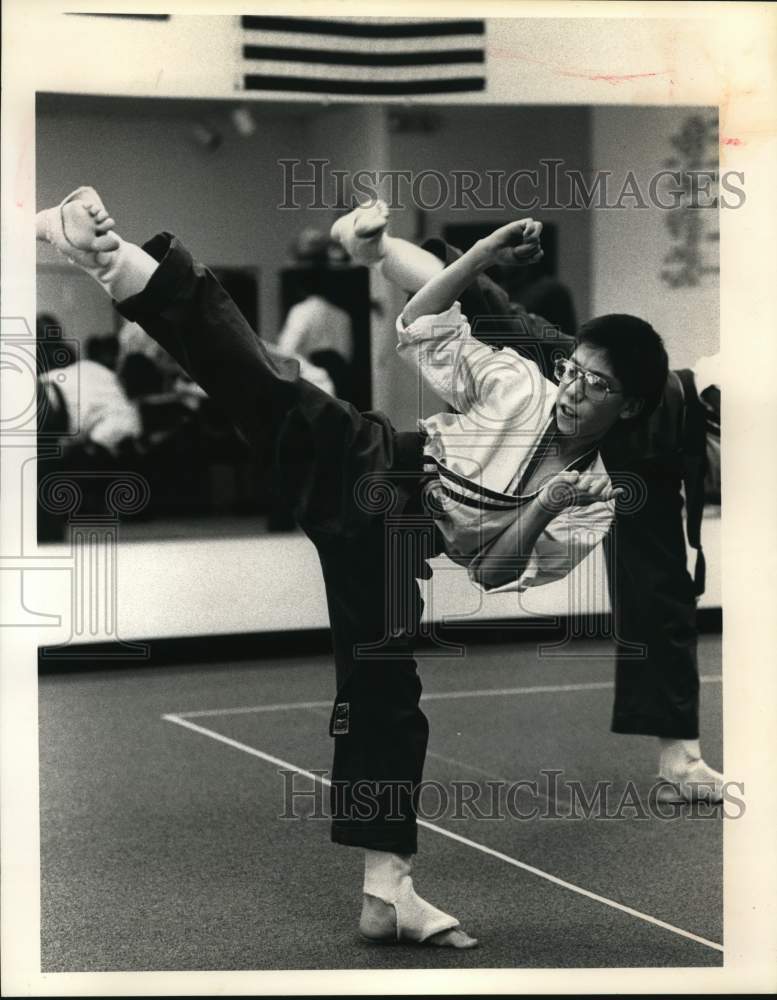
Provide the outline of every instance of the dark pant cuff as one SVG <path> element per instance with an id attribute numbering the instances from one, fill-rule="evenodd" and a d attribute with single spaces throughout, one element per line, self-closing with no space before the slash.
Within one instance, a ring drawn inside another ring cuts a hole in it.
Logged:
<path id="1" fill-rule="evenodd" d="M 631 717 L 627 718 L 614 718 L 611 725 L 611 732 L 619 734 L 652 736 L 671 739 L 685 739 L 689 740 L 698 739 L 699 735 L 698 723 L 649 719 L 645 718 Z"/>
<path id="2" fill-rule="evenodd" d="M 408 855 L 417 854 L 417 831 L 416 827 L 365 826 L 361 827 L 347 826 L 340 826 L 333 824 L 331 834 L 332 841 L 341 845 Z"/>

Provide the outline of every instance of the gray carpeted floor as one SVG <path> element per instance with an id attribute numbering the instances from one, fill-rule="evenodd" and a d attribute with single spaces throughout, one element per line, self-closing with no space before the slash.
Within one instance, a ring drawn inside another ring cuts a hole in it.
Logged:
<path id="1" fill-rule="evenodd" d="M 334 673 L 327 657 L 269 662 L 95 671 L 40 678 L 42 971 L 402 968 L 545 968 L 721 965 L 722 952 L 681 932 L 722 943 L 722 819 L 684 808 L 671 820 L 644 814 L 657 763 L 653 739 L 616 736 L 608 732 L 613 664 L 608 643 L 581 640 L 562 658 L 539 658 L 535 646 L 475 647 L 464 658 L 421 659 L 431 737 L 425 779 L 436 783 L 422 802 L 432 825 L 465 838 L 466 844 L 422 828 L 414 882 L 423 895 L 456 915 L 482 943 L 476 951 L 459 953 L 429 948 L 369 946 L 356 933 L 361 884 L 361 853 L 331 844 L 326 819 L 311 817 L 312 798 L 299 800 L 305 818 L 282 819 L 288 783 L 276 765 L 254 751 L 305 769 L 328 769 L 332 746 L 326 732 Z M 701 643 L 703 746 L 710 764 L 721 766 L 720 638 L 704 637 Z M 557 815 L 522 819 L 495 808 L 488 782 L 502 781 L 504 790 L 522 779 L 538 781 L 538 795 L 521 794 L 511 802 L 527 813 L 533 804 Z M 594 781 L 608 782 L 605 818 L 571 818 L 571 782 L 578 780 L 589 795 Z M 294 706 L 303 701 L 314 706 L 202 715 L 190 719 L 209 733 L 186 730 L 163 715 L 258 706 Z M 456 819 L 450 794 L 452 780 L 468 780 L 481 817 L 466 807 Z M 606 900 L 592 898 L 501 858 L 501 854 Z M 559 770 L 555 793 L 543 771 Z M 623 800 L 631 780 L 640 798 Z M 312 789 L 309 781 L 297 778 L 297 790 Z M 504 694 L 504 689 L 551 688 Z M 439 815 L 445 794 L 451 807 Z"/>

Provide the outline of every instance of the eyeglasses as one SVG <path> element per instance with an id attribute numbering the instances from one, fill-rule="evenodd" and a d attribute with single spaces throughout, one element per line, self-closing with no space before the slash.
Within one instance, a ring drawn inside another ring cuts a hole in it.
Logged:
<path id="1" fill-rule="evenodd" d="M 554 375 L 558 382 L 562 384 L 570 384 L 582 375 L 585 385 L 585 394 L 593 401 L 600 402 L 606 399 L 608 394 L 622 394 L 622 390 L 613 389 L 604 378 L 593 372 L 583 369 L 570 360 L 561 358 L 555 362 Z"/>

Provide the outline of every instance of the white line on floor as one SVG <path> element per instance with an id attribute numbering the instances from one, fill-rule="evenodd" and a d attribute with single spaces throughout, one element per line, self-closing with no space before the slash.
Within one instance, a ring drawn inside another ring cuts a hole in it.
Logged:
<path id="1" fill-rule="evenodd" d="M 551 874 L 428 821 L 419 819 L 418 825 L 536 876 L 591 900 L 602 904 L 720 952 L 724 950 L 722 945 L 630 907 L 559 878 Z M 325 786 L 331 785 L 329 780 L 281 759 L 219 733 L 196 724 L 179 715 L 168 714 L 161 717 L 165 720 L 206 736 L 272 764 L 306 777 Z"/>
<path id="2" fill-rule="evenodd" d="M 275 712 L 291 710 L 315 709 L 332 707 L 333 701 L 313 701 L 289 703 L 281 703 L 252 706 L 234 707 L 173 713 L 179 718 L 194 718 L 211 716 L 234 715 L 268 712 Z"/>
<path id="3" fill-rule="evenodd" d="M 477 766 L 427 749 L 426 757 L 438 760 L 446 764 L 454 766 L 459 770 L 464 770 L 508 786 L 510 782 L 503 778 Z M 534 796 L 543 800 L 551 807 L 559 805 L 568 806 L 572 801 L 568 798 L 552 798 L 537 786 L 531 791 Z"/>
<path id="4" fill-rule="evenodd" d="M 614 683 L 610 681 L 557 685 L 546 685 L 491 689 L 481 689 L 428 693 L 422 695 L 421 702 L 469 698 L 576 692 L 612 689 Z M 196 718 L 212 716 L 233 715 L 311 709 L 332 708 L 333 700 L 271 704 L 188 711 L 173 713 L 177 718 Z M 701 675 L 700 683 L 721 683 L 721 675 Z"/>
<path id="5" fill-rule="evenodd" d="M 163 720 L 174 723 L 204 735 L 270 763 L 307 777 L 314 781 L 319 781 L 328 786 L 330 782 L 326 779 L 248 745 L 224 735 L 191 722 L 174 714 L 162 715 Z"/>

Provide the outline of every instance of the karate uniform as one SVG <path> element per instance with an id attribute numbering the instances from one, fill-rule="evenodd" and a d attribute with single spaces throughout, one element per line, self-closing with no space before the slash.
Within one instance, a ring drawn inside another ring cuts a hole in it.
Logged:
<path id="1" fill-rule="evenodd" d="M 620 428 L 601 444 L 602 457 L 614 486 L 630 484 L 637 476 L 644 485 L 645 504 L 626 511 L 619 505 L 605 545 L 616 648 L 615 692 L 611 727 L 614 732 L 659 736 L 677 739 L 696 739 L 699 734 L 699 686 L 697 652 L 696 599 L 703 590 L 703 558 L 700 535 L 703 500 L 704 413 L 687 372 L 670 373 L 660 405 L 647 421 L 623 434 Z M 511 301 L 503 290 L 484 274 L 461 295 L 461 305 L 470 320 L 474 336 L 493 347 L 508 347 L 536 361 L 545 376 L 551 373 L 555 357 L 572 354 L 576 341 Z M 460 256 L 460 251 L 435 238 L 424 245 L 447 265 Z M 696 579 L 689 576 L 685 535 L 698 550 Z M 683 525 L 683 487 L 688 501 L 686 534 Z"/>
<path id="2" fill-rule="evenodd" d="M 333 841 L 406 855 L 417 851 L 416 788 L 421 779 L 429 726 L 419 706 L 421 687 L 413 654 L 423 608 L 417 579 L 429 577 L 428 558 L 446 548 L 466 563 L 465 554 L 446 540 L 441 511 L 426 504 L 426 487 L 439 481 L 438 463 L 449 462 L 451 474 L 463 478 L 486 514 L 489 490 L 508 487 L 547 428 L 556 389 L 515 354 L 515 379 L 524 393 L 536 384 L 545 390 L 538 409 L 543 415 L 523 437 L 516 468 L 498 464 L 507 428 L 516 414 L 499 404 L 499 387 L 488 404 L 499 428 L 469 446 L 440 420 L 412 433 L 397 432 L 383 413 L 357 411 L 351 404 L 330 397 L 300 377 L 297 363 L 272 357 L 209 270 L 194 261 L 176 238 L 162 233 L 143 247 L 159 264 L 143 291 L 117 304 L 122 316 L 140 324 L 232 418 L 250 442 L 263 468 L 274 477 L 296 520 L 317 548 L 325 583 L 336 667 L 337 694 L 329 725 L 335 744 L 332 777 Z M 566 527 L 555 540 L 550 531 L 515 587 L 524 587 L 565 572 L 570 559 L 584 555 L 582 534 L 570 544 Z M 400 352 L 412 353 L 431 328 L 481 354 L 486 349 L 475 341 L 458 309 L 440 317 L 425 317 L 402 335 Z M 495 537 L 517 514 L 521 498 L 504 494 L 512 514 L 488 518 L 484 541 Z M 598 515 L 586 507 L 582 516 L 599 529 L 586 533 L 589 542 L 605 533 L 612 513 L 603 503 Z M 468 455 L 475 456 L 471 479 L 458 475 Z M 451 368 L 447 377 L 452 387 L 456 378 Z M 476 544 L 466 558 L 478 556 Z M 599 459 L 589 454 L 586 464 Z"/>

